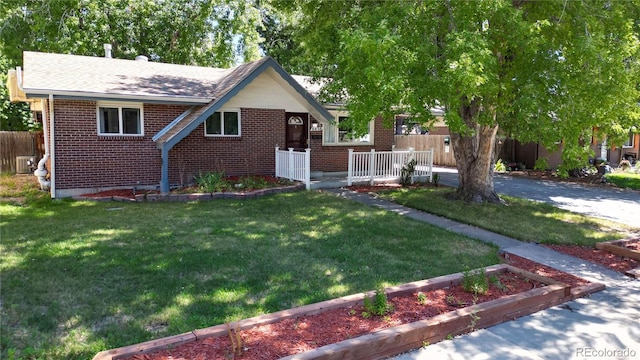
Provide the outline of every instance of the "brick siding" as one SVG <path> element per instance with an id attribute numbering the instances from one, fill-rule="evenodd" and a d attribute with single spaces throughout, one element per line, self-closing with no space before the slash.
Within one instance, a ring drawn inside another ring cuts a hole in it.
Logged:
<path id="1" fill-rule="evenodd" d="M 275 149 L 276 145 L 284 146 L 286 126 L 285 125 L 285 110 L 257 109 L 242 108 L 240 116 L 241 122 L 241 137 L 204 137 L 204 124 L 201 125 L 174 147 L 170 152 L 170 182 L 173 184 L 188 183 L 201 172 L 223 172 L 227 175 L 275 175 Z"/>
<path id="2" fill-rule="evenodd" d="M 55 181 L 57 190 L 90 189 L 142 186 L 154 187 L 159 185 L 161 176 L 161 153 L 151 138 L 188 108 L 188 106 L 155 104 L 143 104 L 144 137 L 116 136 L 98 136 L 96 101 L 56 100 L 54 104 L 55 110 Z M 241 137 L 205 137 L 203 123 L 169 151 L 169 179 L 171 184 L 192 184 L 194 176 L 202 172 L 223 172 L 227 175 L 275 175 L 275 160 L 274 151 L 276 144 L 284 148 L 286 136 L 285 110 L 242 108 L 241 113 Z M 312 171 L 346 171 L 348 163 L 348 149 L 353 148 L 357 151 L 369 151 L 372 146 L 322 146 L 322 139 L 310 139 Z M 393 143 L 393 129 L 384 129 L 381 119 L 376 119 L 374 136 L 375 150 L 390 150 Z"/>
<path id="3" fill-rule="evenodd" d="M 348 150 L 353 149 L 357 152 L 364 152 L 369 151 L 373 148 L 377 151 L 391 151 L 394 140 L 394 129 L 384 127 L 382 118 L 376 118 L 374 125 L 374 146 L 347 145 L 335 146 L 337 145 L 328 146 L 324 146 L 322 138 L 316 139 L 311 138 L 310 142 L 311 154 L 311 171 L 336 172 L 346 172 L 348 169 Z M 312 134 L 321 134 L 321 132 L 312 132 Z"/>
<path id="4" fill-rule="evenodd" d="M 117 136 L 99 136 L 97 129 L 97 113 L 95 101 L 57 100 L 54 102 L 55 114 L 55 173 L 56 189 L 94 188 L 145 185 L 155 185 L 159 184 L 161 159 L 160 153 L 151 138 L 155 134 L 189 107 L 185 106 L 145 104 L 143 109 L 144 133 L 143 137 Z"/>

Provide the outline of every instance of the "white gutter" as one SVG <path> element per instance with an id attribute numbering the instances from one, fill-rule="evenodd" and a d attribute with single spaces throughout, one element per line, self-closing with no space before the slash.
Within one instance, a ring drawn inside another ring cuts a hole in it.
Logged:
<path id="1" fill-rule="evenodd" d="M 176 103 L 202 104 L 206 104 L 212 101 L 213 97 L 196 97 L 168 95 L 164 96 L 158 95 L 146 95 L 124 94 L 114 94 L 93 92 L 75 91 L 64 91 L 53 89 L 28 89 L 23 90 L 27 96 L 43 97 L 53 93 L 59 98 L 64 97 L 72 98 L 107 99 L 112 99 L 143 102 Z"/>
<path id="2" fill-rule="evenodd" d="M 54 122 L 55 118 L 54 113 L 53 94 L 49 94 L 49 105 L 50 123 L 51 145 L 50 153 L 51 155 L 51 174 L 50 179 L 51 197 L 56 199 L 55 166 L 55 131 Z"/>
<path id="3" fill-rule="evenodd" d="M 45 100 L 41 99 L 41 104 L 43 108 L 43 132 L 45 153 L 42 159 L 39 161 L 37 169 L 34 172 L 34 174 L 38 179 L 41 189 L 45 191 L 49 190 L 50 186 L 50 182 L 46 180 L 47 171 L 46 168 L 46 163 L 50 157 L 49 153 L 48 140 L 47 119 L 47 115 L 45 111 Z M 24 92 L 22 80 L 22 69 L 18 66 L 16 70 L 17 85 L 20 90 Z"/>
<path id="4" fill-rule="evenodd" d="M 46 175 L 49 173 L 46 169 L 46 163 L 50 157 L 48 132 L 47 115 L 45 108 L 46 100 L 41 98 L 41 103 L 43 110 L 43 132 L 45 153 L 43 157 L 39 162 L 37 168 L 34 172 L 34 174 L 38 179 L 41 189 L 45 191 L 50 190 L 51 186 L 51 181 L 46 180 Z M 23 84 L 22 71 L 21 67 L 17 66 L 16 71 L 17 85 L 20 90 L 24 92 Z M 49 113 L 52 122 L 53 120 L 53 109 L 52 105 L 53 101 L 53 95 L 48 96 L 50 100 Z"/>
<path id="5" fill-rule="evenodd" d="M 44 110 L 46 105 L 46 100 L 42 99 L 41 101 L 43 109 L 43 132 L 45 153 L 43 157 L 38 164 L 38 168 L 34 171 L 34 175 L 38 178 L 38 182 L 39 182 L 42 190 L 46 191 L 50 189 L 51 182 L 46 180 L 46 177 L 48 173 L 46 169 L 46 163 L 50 157 L 49 147 L 49 143 L 47 118 L 47 114 Z"/>

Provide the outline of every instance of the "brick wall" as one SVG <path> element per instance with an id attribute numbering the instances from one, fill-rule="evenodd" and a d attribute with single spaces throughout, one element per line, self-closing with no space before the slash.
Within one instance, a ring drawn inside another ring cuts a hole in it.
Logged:
<path id="1" fill-rule="evenodd" d="M 150 186 L 159 184 L 161 165 L 161 155 L 151 137 L 188 108 L 187 106 L 145 104 L 143 109 L 144 129 L 144 137 L 110 136 L 98 136 L 96 102 L 92 101 L 54 100 L 55 116 L 55 184 L 57 190 L 89 188 L 134 186 L 138 184 Z"/>
<path id="2" fill-rule="evenodd" d="M 373 148 L 377 151 L 391 151 L 394 139 L 394 128 L 384 128 L 382 118 L 376 118 L 374 126 L 374 146 L 349 145 L 339 146 L 323 146 L 322 142 L 322 138 L 316 139 L 311 138 L 310 142 L 311 154 L 311 171 L 336 172 L 344 172 L 348 170 L 348 149 L 354 149 L 355 152 L 364 152 L 369 151 Z M 312 132 L 312 135 L 319 135 L 323 132 Z"/>
<path id="3" fill-rule="evenodd" d="M 241 119 L 241 137 L 204 137 L 204 124 L 201 125 L 174 147 L 170 152 L 170 182 L 173 184 L 188 183 L 201 172 L 223 172 L 227 175 L 275 175 L 275 145 L 283 147 L 285 142 L 285 111 L 268 109 L 249 109 L 243 108 L 240 115 Z"/>
<path id="4" fill-rule="evenodd" d="M 112 136 L 97 136 L 96 101 L 56 100 L 55 105 L 55 178 L 57 190 L 111 188 L 109 187 L 158 186 L 161 175 L 161 154 L 151 138 L 188 108 L 187 106 L 152 104 L 144 104 L 144 137 Z M 200 126 L 169 151 L 169 178 L 171 184 L 188 184 L 201 172 L 223 172 L 227 175 L 273 175 L 275 171 L 275 161 L 274 150 L 276 145 L 285 146 L 286 135 L 285 110 L 261 109 L 245 109 L 241 110 L 241 137 L 204 137 L 204 124 Z M 349 147 L 358 151 L 370 151 L 371 146 L 322 146 L 322 139 L 310 139 L 312 171 L 347 171 Z M 393 129 L 384 128 L 381 119 L 376 119 L 374 134 L 375 150 L 389 151 L 393 143 Z"/>

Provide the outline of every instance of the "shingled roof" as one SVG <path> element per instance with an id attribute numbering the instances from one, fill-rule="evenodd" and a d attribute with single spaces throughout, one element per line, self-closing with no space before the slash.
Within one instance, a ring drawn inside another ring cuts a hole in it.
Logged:
<path id="1" fill-rule="evenodd" d="M 220 81 L 228 76 L 236 68 L 226 69 L 170 64 L 145 61 L 139 61 L 109 58 L 34 52 L 24 52 L 23 57 L 24 72 L 22 85 L 28 97 L 41 97 L 52 93 L 57 96 L 105 98 L 124 98 L 128 99 L 206 103 L 214 97 Z"/>

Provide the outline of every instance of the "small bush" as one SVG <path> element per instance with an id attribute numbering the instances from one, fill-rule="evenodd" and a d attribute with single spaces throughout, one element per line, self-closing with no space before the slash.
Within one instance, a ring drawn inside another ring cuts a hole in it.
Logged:
<path id="1" fill-rule="evenodd" d="M 407 163 L 401 170 L 400 184 L 403 186 L 407 186 L 411 185 L 413 176 L 415 172 L 415 167 L 417 163 L 415 159 L 413 159 Z"/>
<path id="2" fill-rule="evenodd" d="M 198 186 L 202 191 L 207 192 L 221 192 L 230 189 L 230 184 L 225 178 L 223 172 L 216 173 L 212 172 L 208 172 L 203 174 L 202 173 L 195 177 L 195 181 Z"/>
<path id="3" fill-rule="evenodd" d="M 499 172 L 505 172 L 507 171 L 507 167 L 505 163 L 501 160 L 503 159 L 498 159 L 495 164 L 494 171 Z"/>
<path id="4" fill-rule="evenodd" d="M 482 295 L 486 293 L 489 289 L 489 283 L 484 268 L 472 271 L 466 269 L 463 274 L 462 284 L 464 291 L 478 295 L 478 294 Z"/>
<path id="5" fill-rule="evenodd" d="M 619 162 L 618 169 L 623 172 L 628 172 L 631 168 L 631 164 L 629 160 L 623 160 Z"/>
<path id="6" fill-rule="evenodd" d="M 363 313 L 363 317 L 367 317 L 365 314 L 381 316 L 385 315 L 389 312 L 393 310 L 393 305 L 389 304 L 384 289 L 378 288 L 375 292 L 373 299 L 366 297 L 364 299 L 363 306 L 365 311 Z"/>

